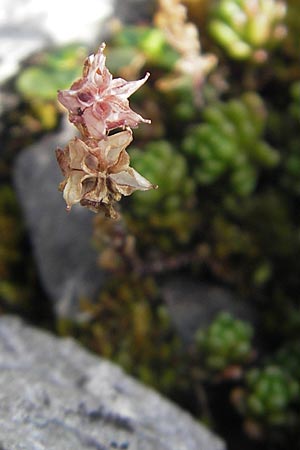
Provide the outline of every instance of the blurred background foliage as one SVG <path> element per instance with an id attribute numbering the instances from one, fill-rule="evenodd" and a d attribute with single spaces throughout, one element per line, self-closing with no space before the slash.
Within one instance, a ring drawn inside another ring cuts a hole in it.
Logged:
<path id="1" fill-rule="evenodd" d="M 169 41 L 165 32 L 153 22 L 124 26 L 113 22 L 107 50 L 107 63 L 114 77 L 139 78 L 148 70 L 151 74 L 149 81 L 133 98 L 133 109 L 152 120 L 152 125 L 134 130 L 135 139 L 130 151 L 133 166 L 147 178 L 159 186 L 159 190 L 137 193 L 122 202 L 121 220 L 112 221 L 100 216 L 95 218 L 93 244 L 99 250 L 99 266 L 110 275 L 96 302 L 84 298 L 81 307 L 88 319 L 78 323 L 61 319 L 53 322 L 60 335 L 73 335 L 94 351 L 119 363 L 128 371 L 175 400 L 228 439 L 230 449 L 246 448 L 298 449 L 300 444 L 300 215 L 300 61 L 299 46 L 300 0 L 185 0 L 188 21 L 192 21 L 199 30 L 202 55 L 214 55 L 218 62 L 208 70 L 198 71 L 196 80 L 191 73 L 178 70 L 182 55 Z M 9 82 L 14 95 L 13 106 L 6 115 L 1 135 L 5 150 L 0 164 L 0 232 L 4 238 L 0 248 L 0 292 L 2 312 L 13 311 L 29 316 L 38 316 L 36 299 L 39 286 L 18 205 L 11 183 L 11 167 L 16 152 L 42 135 L 59 127 L 62 112 L 56 100 L 56 90 L 67 88 L 80 73 L 82 61 L 89 50 L 77 45 L 43 51 L 28 60 L 16 78 Z M 188 275 L 205 282 L 227 287 L 239 298 L 240 303 L 250 306 L 260 316 L 259 327 L 249 319 L 242 319 L 227 311 L 215 315 L 211 322 L 199 328 L 188 345 L 182 339 L 172 322 L 161 291 L 162 282 L 169 273 Z"/>

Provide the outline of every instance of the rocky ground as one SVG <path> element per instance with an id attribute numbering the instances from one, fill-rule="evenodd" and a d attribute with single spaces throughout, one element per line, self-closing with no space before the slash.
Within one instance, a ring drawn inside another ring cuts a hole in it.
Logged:
<path id="1" fill-rule="evenodd" d="M 119 367 L 107 361 L 89 354 L 71 339 L 58 339 L 48 333 L 32 328 L 16 318 L 9 316 L 1 316 L 0 324 L 0 448 L 7 450 L 80 450 L 88 449 L 107 450 L 113 448 L 135 450 L 225 450 L 225 444 L 186 413 L 156 393 L 125 374 Z"/>

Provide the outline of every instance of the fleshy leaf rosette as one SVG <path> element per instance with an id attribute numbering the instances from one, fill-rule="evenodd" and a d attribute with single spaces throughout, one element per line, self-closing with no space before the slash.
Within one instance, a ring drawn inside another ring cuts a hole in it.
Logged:
<path id="1" fill-rule="evenodd" d="M 145 77 L 136 81 L 127 81 L 121 78 L 114 78 L 105 65 L 106 58 L 103 53 L 106 43 L 102 43 L 96 54 L 90 55 L 85 62 L 82 77 L 78 80 L 74 82 L 69 90 L 61 90 L 58 94 L 58 101 L 69 110 L 69 120 L 79 129 L 83 136 L 98 139 L 104 138 L 109 131 L 120 127 L 128 127 L 135 128 L 140 122 L 150 123 L 150 120 L 145 119 L 131 109 L 129 105 L 128 97 L 144 84 L 149 77 L 149 73 L 146 73 Z"/>
<path id="2" fill-rule="evenodd" d="M 90 141 L 89 144 L 76 137 L 70 141 L 64 149 L 57 149 L 56 154 L 59 165 L 65 178 L 60 187 L 67 205 L 67 209 L 71 209 L 72 205 L 79 203 L 95 212 L 104 211 L 108 217 L 116 218 L 117 214 L 113 206 L 115 202 L 120 200 L 122 195 L 127 196 L 138 190 L 147 190 L 155 188 L 150 182 L 129 166 L 130 160 L 126 148 L 132 140 L 132 132 L 128 128 L 127 130 L 117 133 L 99 141 Z"/>

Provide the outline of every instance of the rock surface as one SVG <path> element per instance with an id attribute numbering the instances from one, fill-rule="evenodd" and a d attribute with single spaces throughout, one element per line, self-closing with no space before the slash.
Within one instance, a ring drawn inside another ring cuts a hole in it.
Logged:
<path id="1" fill-rule="evenodd" d="M 90 449 L 103 450 L 117 449 L 140 450 L 224 450 L 226 445 L 205 428 L 194 421 L 192 417 L 150 389 L 142 385 L 127 375 L 114 364 L 90 354 L 70 339 L 59 339 L 47 333 L 34 329 L 13 317 L 1 316 L 0 324 L 0 448 L 7 450 L 86 450 Z"/>
<path id="2" fill-rule="evenodd" d="M 114 15 L 119 18 L 123 22 L 130 23 L 134 23 L 141 22 L 145 20 L 150 20 L 153 16 L 156 6 L 155 0 L 116 0 L 115 2 Z"/>
<path id="3" fill-rule="evenodd" d="M 105 20 L 109 17 L 112 12 L 114 0 L 85 0 L 84 7 L 73 6 L 71 2 L 43 2 L 39 0 L 1 0 L 0 17 L 0 82 L 15 74 L 21 61 L 33 53 L 40 50 L 46 46 L 66 44 L 72 42 L 80 42 L 95 46 L 95 37 L 99 34 Z"/>
<path id="4" fill-rule="evenodd" d="M 230 290 L 198 281 L 189 277 L 179 276 L 169 278 L 164 284 L 162 288 L 162 293 L 173 323 L 183 340 L 188 343 L 193 341 L 196 330 L 208 326 L 217 314 L 221 311 L 227 311 L 236 317 L 257 324 L 257 318 L 255 312 L 245 302 L 241 302 L 232 294 Z"/>
<path id="5" fill-rule="evenodd" d="M 97 266 L 97 254 L 91 245 L 93 213 L 82 207 L 74 207 L 68 214 L 62 195 L 58 190 L 58 184 L 63 179 L 55 157 L 55 148 L 64 147 L 75 134 L 75 129 L 66 122 L 62 131 L 45 137 L 40 142 L 25 150 L 17 157 L 14 172 L 14 181 L 29 231 L 38 268 L 45 290 L 54 303 L 57 314 L 61 317 L 78 318 L 78 304 L 81 297 L 93 297 L 102 283 L 104 275 Z"/>

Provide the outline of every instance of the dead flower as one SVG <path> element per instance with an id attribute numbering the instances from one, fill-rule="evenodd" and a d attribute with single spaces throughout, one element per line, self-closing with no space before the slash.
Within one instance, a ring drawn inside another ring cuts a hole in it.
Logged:
<path id="1" fill-rule="evenodd" d="M 58 162 L 65 179 L 60 186 L 69 211 L 74 204 L 79 203 L 96 212 L 103 210 L 107 216 L 115 218 L 117 214 L 114 208 L 114 203 L 120 200 L 122 195 L 127 196 L 138 190 L 148 190 L 156 187 L 132 168 L 129 166 L 130 160 L 129 156 L 125 149 L 132 140 L 132 131 L 128 129 L 112 135 L 100 141 L 92 140 L 84 142 L 78 138 L 73 138 L 64 149 L 57 149 L 56 154 Z"/>
<path id="2" fill-rule="evenodd" d="M 215 55 L 211 54 L 202 54 L 201 49 L 201 45 L 197 27 L 193 23 L 188 21 L 187 14 L 187 8 L 178 0 L 159 0 L 159 9 L 155 17 L 155 25 L 163 31 L 167 40 L 172 47 L 179 53 L 180 57 L 175 66 L 175 73 L 169 75 L 157 82 L 158 88 L 164 90 L 170 90 L 185 82 L 185 78 L 188 77 L 192 80 L 193 87 L 197 90 L 201 86 L 206 76 L 213 70 L 217 63 L 217 59 Z"/>
<path id="3" fill-rule="evenodd" d="M 62 105 L 66 107 L 69 111 L 69 120 L 79 129 L 83 136 L 89 138 L 101 139 L 105 137 L 108 132 L 113 129 L 126 126 L 134 128 L 141 122 L 150 123 L 151 121 L 143 118 L 138 114 L 130 109 L 128 97 L 134 93 L 138 88 L 142 86 L 149 77 L 149 73 L 146 74 L 144 78 L 136 81 L 127 81 L 121 78 L 114 78 L 105 65 L 106 58 L 103 53 L 106 43 L 102 43 L 96 54 L 90 55 L 86 60 L 84 65 L 82 78 L 74 82 L 69 90 L 63 90 L 58 92 L 58 99 Z"/>

